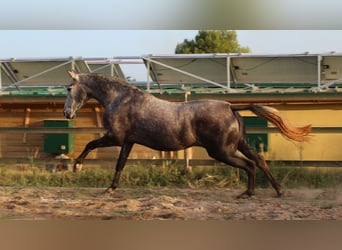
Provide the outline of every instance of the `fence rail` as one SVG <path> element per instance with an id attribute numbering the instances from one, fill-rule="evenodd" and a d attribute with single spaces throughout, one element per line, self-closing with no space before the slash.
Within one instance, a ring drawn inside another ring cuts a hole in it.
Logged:
<path id="1" fill-rule="evenodd" d="M 104 128 L 88 127 L 58 128 L 44 127 L 0 127 L 0 134 L 5 133 L 41 134 L 63 134 L 67 133 L 92 134 L 100 134 L 105 132 Z M 342 167 L 342 161 L 307 161 L 281 161 L 280 166 L 289 167 Z M 165 162 L 172 163 L 179 162 L 183 162 L 185 159 L 169 159 L 164 159 L 151 160 L 147 159 L 129 159 L 127 163 L 130 164 L 165 164 Z M 342 127 L 312 127 L 312 134 L 333 134 L 342 133 Z M 253 127 L 246 128 L 248 134 L 271 133 L 279 133 L 276 127 L 265 127 L 261 128 Z M 34 159 L 35 164 L 55 164 L 62 161 L 67 164 L 72 164 L 73 159 L 59 159 L 51 158 L 47 159 Z M 0 164 L 28 164 L 28 158 L 8 158 L 0 158 Z M 211 165 L 221 164 L 213 160 L 204 160 L 186 159 L 186 165 Z M 112 160 L 93 159 L 88 159 L 84 161 L 89 164 L 110 165 L 114 164 Z"/>
<path id="2" fill-rule="evenodd" d="M 89 134 L 94 133 L 105 133 L 105 128 L 85 127 L 63 128 L 39 127 L 0 127 L 0 133 L 22 133 L 43 134 L 47 134 L 51 133 L 55 134 L 76 133 L 85 133 Z M 326 133 L 331 134 L 338 133 L 342 133 L 342 127 L 312 127 L 312 134 L 319 134 Z M 266 133 L 279 133 L 276 127 L 264 127 L 260 128 L 256 127 L 246 127 L 247 133 L 253 134 Z"/>

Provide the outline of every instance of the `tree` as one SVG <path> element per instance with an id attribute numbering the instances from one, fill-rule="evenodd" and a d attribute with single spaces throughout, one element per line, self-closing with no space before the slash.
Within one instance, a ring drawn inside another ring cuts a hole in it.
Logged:
<path id="1" fill-rule="evenodd" d="M 247 53 L 251 50 L 247 47 L 241 47 L 237 39 L 237 35 L 235 31 L 223 30 L 200 30 L 194 39 L 190 40 L 186 39 L 181 43 L 177 44 L 175 51 L 176 54 L 181 54 L 204 53 Z"/>

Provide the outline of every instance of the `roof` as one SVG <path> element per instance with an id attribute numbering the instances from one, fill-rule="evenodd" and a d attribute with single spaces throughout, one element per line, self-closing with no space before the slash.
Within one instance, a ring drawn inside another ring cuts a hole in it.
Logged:
<path id="1" fill-rule="evenodd" d="M 133 82 L 139 87 L 153 93 L 180 94 L 187 92 L 195 94 L 261 94 L 265 95 L 274 94 L 317 93 L 334 94 L 342 92 L 342 54 L 335 53 L 317 54 L 304 53 L 302 54 L 197 54 L 178 55 L 149 55 L 133 57 L 93 58 L 72 57 L 66 58 L 52 58 L 0 59 L 2 92 L 0 90 L 0 95 L 25 96 L 64 96 L 66 92 L 65 85 L 69 84 L 70 80 L 66 71 L 72 69 L 81 72 L 96 72 L 116 76 L 125 80 L 125 75 L 120 64 L 135 63 L 145 64 L 147 80 L 143 82 Z M 16 88 L 20 87 L 20 91 Z"/>

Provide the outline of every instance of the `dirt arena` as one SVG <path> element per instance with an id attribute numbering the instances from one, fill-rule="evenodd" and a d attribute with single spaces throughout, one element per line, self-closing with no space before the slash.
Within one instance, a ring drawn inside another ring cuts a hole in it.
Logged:
<path id="1" fill-rule="evenodd" d="M 64 219 L 131 220 L 338 220 L 342 219 L 342 189 L 310 189 L 306 188 L 285 190 L 285 196 L 277 199 L 273 190 L 269 189 L 258 189 L 255 197 L 244 199 L 234 199 L 243 190 L 229 189 L 196 189 L 164 188 L 142 188 L 130 189 L 120 188 L 113 194 L 103 194 L 104 189 L 86 188 L 61 188 L 15 187 L 0 187 L 0 219 L 5 220 L 35 220 Z"/>

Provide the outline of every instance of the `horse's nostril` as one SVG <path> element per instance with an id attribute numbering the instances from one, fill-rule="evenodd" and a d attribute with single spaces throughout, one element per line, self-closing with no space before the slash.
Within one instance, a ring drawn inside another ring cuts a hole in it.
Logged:
<path id="1" fill-rule="evenodd" d="M 63 112 L 65 117 L 69 119 L 73 117 L 71 117 L 71 113 L 70 109 L 65 109 L 67 110 L 63 110 L 65 111 Z"/>

